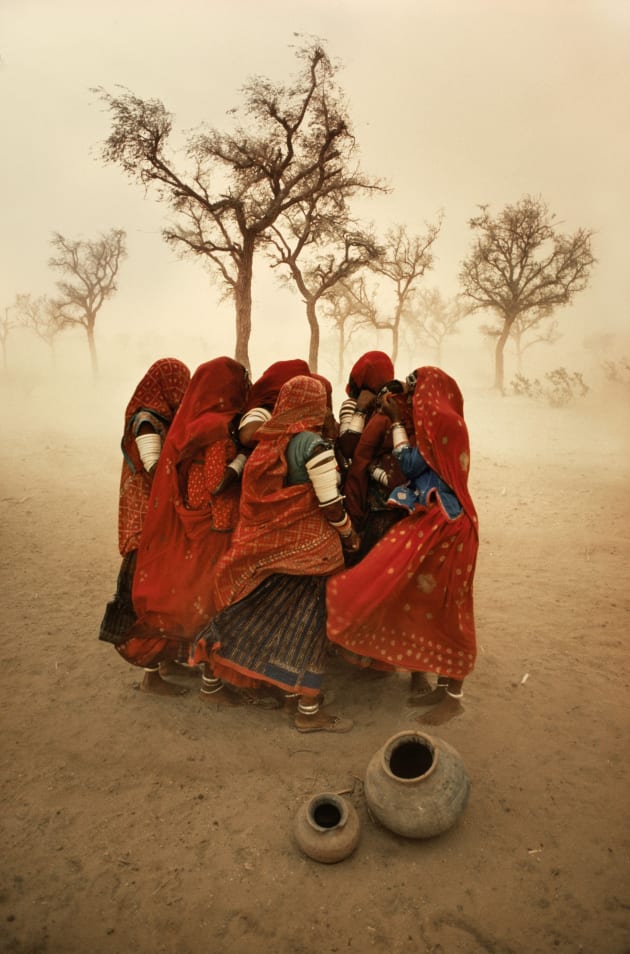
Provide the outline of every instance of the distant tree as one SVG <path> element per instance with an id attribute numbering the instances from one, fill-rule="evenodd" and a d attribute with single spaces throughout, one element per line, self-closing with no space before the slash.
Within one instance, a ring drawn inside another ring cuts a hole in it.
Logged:
<path id="1" fill-rule="evenodd" d="M 362 317 L 369 316 L 367 320 L 369 324 L 375 324 L 377 316 L 377 311 L 375 301 L 369 299 L 364 275 L 355 273 L 346 280 L 338 282 L 326 296 L 323 302 L 326 316 L 331 322 L 337 334 L 337 378 L 339 383 L 344 382 L 344 367 L 346 350 L 354 332 L 360 324 Z"/>
<path id="2" fill-rule="evenodd" d="M 538 344 L 555 344 L 560 340 L 561 336 L 558 326 L 558 322 L 548 311 L 543 316 L 535 312 L 523 313 L 517 317 L 513 324 L 511 336 L 515 343 L 517 359 L 517 370 L 520 374 L 523 369 L 523 357 L 526 351 Z"/>
<path id="3" fill-rule="evenodd" d="M 405 316 L 405 323 L 412 329 L 416 342 L 435 351 L 437 365 L 441 367 L 443 356 L 443 345 L 445 338 L 457 333 L 461 322 L 470 312 L 470 307 L 458 296 L 451 299 L 445 299 L 437 288 L 419 290 L 409 303 Z"/>
<path id="4" fill-rule="evenodd" d="M 15 306 L 11 305 L 4 308 L 4 315 L 0 322 L 0 342 L 2 349 L 3 368 L 6 372 L 7 366 L 7 344 L 9 336 L 12 330 L 19 325 L 19 321 L 16 316 L 9 313 L 13 310 Z"/>
<path id="5" fill-rule="evenodd" d="M 373 261 L 378 254 L 378 249 L 372 236 L 364 232 L 346 230 L 349 226 L 345 214 L 321 217 L 314 212 L 301 206 L 293 210 L 289 220 L 282 223 L 283 230 L 272 226 L 269 245 L 274 248 L 274 266 L 285 265 L 305 304 L 310 333 L 310 341 L 308 362 L 312 371 L 317 372 L 320 340 L 320 329 L 317 311 L 318 303 L 334 293 L 336 287 L 348 281 L 353 275 Z"/>
<path id="6" fill-rule="evenodd" d="M 520 376 L 523 371 L 523 359 L 525 352 L 535 345 L 543 343 L 548 344 L 554 344 L 561 339 L 557 320 L 551 317 L 550 309 L 545 309 L 545 314 L 535 311 L 519 315 L 514 321 L 510 334 L 509 340 L 514 341 L 517 364 L 517 371 Z M 479 329 L 483 335 L 495 341 L 500 337 L 502 329 L 502 322 L 497 316 L 493 322 L 481 324 Z"/>
<path id="7" fill-rule="evenodd" d="M 62 325 L 57 316 L 54 303 L 45 296 L 35 298 L 29 294 L 17 294 L 16 299 L 16 310 L 20 317 L 23 326 L 33 331 L 46 345 L 49 349 L 53 365 L 55 361 L 54 345 L 56 336 L 62 329 Z"/>
<path id="8" fill-rule="evenodd" d="M 62 328 L 80 326 L 86 330 L 93 373 L 98 374 L 98 364 L 94 333 L 97 315 L 105 301 L 112 297 L 117 289 L 116 280 L 121 262 L 126 256 L 126 233 L 119 229 L 113 229 L 92 241 L 67 239 L 59 233 L 55 233 L 51 243 L 56 252 L 49 260 L 49 266 L 66 276 L 55 283 L 60 294 L 50 302 L 50 318 Z"/>
<path id="9" fill-rule="evenodd" d="M 384 278 L 393 285 L 393 304 L 389 307 L 386 318 L 379 317 L 373 320 L 367 311 L 360 320 L 366 323 L 373 323 L 376 328 L 390 330 L 392 335 L 391 357 L 393 362 L 397 361 L 401 320 L 408 309 L 419 282 L 427 270 L 431 268 L 433 263 L 432 247 L 440 232 L 442 220 L 441 214 L 437 224 L 429 225 L 424 235 L 409 236 L 405 227 L 400 225 L 389 230 L 384 241 L 382 254 L 370 264 L 370 270 L 380 278 Z"/>
<path id="10" fill-rule="evenodd" d="M 495 374 L 494 387 L 503 393 L 504 381 L 504 348 L 516 322 L 528 316 L 536 320 L 528 325 L 529 330 L 550 315 L 553 308 L 570 303 L 575 295 L 587 287 L 591 268 L 595 261 L 591 247 L 592 231 L 579 228 L 572 236 L 558 233 L 554 224 L 555 218 L 541 199 L 526 196 L 514 205 L 508 205 L 496 216 L 491 216 L 487 206 L 480 206 L 481 213 L 468 222 L 477 235 L 471 253 L 462 265 L 460 273 L 462 292 L 473 304 L 473 309 L 492 309 L 499 322 L 495 351 Z"/>
<path id="11" fill-rule="evenodd" d="M 119 164 L 126 173 L 148 187 L 155 187 L 159 199 L 167 203 L 177 222 L 162 232 L 167 242 L 185 254 L 202 255 L 234 300 L 236 323 L 235 358 L 249 367 L 253 267 L 256 250 L 268 242 L 271 228 L 301 206 L 308 207 L 317 198 L 347 197 L 354 188 L 370 187 L 368 182 L 350 163 L 354 142 L 343 101 L 334 83 L 337 70 L 319 44 L 309 44 L 296 52 L 303 68 L 289 84 L 276 84 L 260 76 L 249 80 L 243 88 L 244 106 L 232 112 L 245 118 L 232 134 L 201 126 L 188 137 L 186 151 L 192 169 L 177 168 L 174 160 L 166 153 L 173 119 L 159 100 L 143 100 L 128 92 L 116 97 L 101 89 L 96 90 L 112 115 L 112 130 L 103 150 L 104 161 Z"/>

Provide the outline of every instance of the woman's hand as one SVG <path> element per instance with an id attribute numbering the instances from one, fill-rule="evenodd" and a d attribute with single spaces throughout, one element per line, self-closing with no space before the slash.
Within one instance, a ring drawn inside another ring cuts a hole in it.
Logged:
<path id="1" fill-rule="evenodd" d="M 381 410 L 390 420 L 393 424 L 400 423 L 400 411 L 397 400 L 395 395 L 387 391 L 381 398 Z"/>

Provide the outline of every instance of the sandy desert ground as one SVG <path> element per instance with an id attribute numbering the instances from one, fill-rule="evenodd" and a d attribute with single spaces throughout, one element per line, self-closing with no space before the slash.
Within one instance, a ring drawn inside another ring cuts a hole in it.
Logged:
<path id="1" fill-rule="evenodd" d="M 394 734 L 413 725 L 418 712 L 406 705 L 408 677 L 398 673 L 378 680 L 334 662 L 328 681 L 337 711 L 356 720 L 349 735 L 298 735 L 283 713 L 252 708 L 211 712 L 194 691 L 178 698 L 156 698 L 135 690 L 140 676 L 96 637 L 104 606 L 112 594 L 119 563 L 116 541 L 119 424 L 127 395 L 114 407 L 98 390 L 82 389 L 58 405 L 54 391 L 26 393 L 4 382 L 1 456 L 2 744 L 2 845 L 0 865 L 0 950 L 6 954 L 273 954 L 628 954 L 630 950 L 630 719 L 628 659 L 630 535 L 630 433 L 627 388 L 592 394 L 569 407 L 555 409 L 523 398 L 501 398 L 480 390 L 465 392 L 472 447 L 471 482 L 480 517 L 481 543 L 475 589 L 479 653 L 477 668 L 466 684 L 465 713 L 433 733 L 458 749 L 473 783 L 469 804 L 454 828 L 431 840 L 406 840 L 379 826 L 368 814 L 362 786 L 372 754 Z M 353 856 L 335 865 L 320 865 L 299 852 L 291 834 L 297 810 L 312 794 L 347 791 L 361 818 L 362 838 Z"/>

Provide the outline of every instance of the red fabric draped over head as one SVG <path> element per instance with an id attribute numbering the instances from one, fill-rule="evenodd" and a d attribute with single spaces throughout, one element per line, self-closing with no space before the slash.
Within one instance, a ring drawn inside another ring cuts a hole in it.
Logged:
<path id="1" fill-rule="evenodd" d="M 218 570 L 216 582 L 218 603 L 225 606 L 243 598 L 266 578 L 275 573 L 299 575 L 325 575 L 343 566 L 343 558 L 338 536 L 322 515 L 310 482 L 290 486 L 286 484 L 287 469 L 286 448 L 293 435 L 305 430 L 320 431 L 326 412 L 326 393 L 323 384 L 310 376 L 301 375 L 291 378 L 281 389 L 272 418 L 257 431 L 258 442 L 244 470 L 239 523 L 233 536 L 231 548 Z"/>
<path id="2" fill-rule="evenodd" d="M 330 579 L 327 589 L 328 638 L 352 652 L 373 660 L 376 668 L 426 671 L 462 679 L 474 668 L 476 645 L 473 603 L 473 583 L 478 546 L 477 515 L 468 490 L 469 444 L 461 393 L 453 379 L 437 368 L 420 368 L 418 374 L 413 406 L 416 443 L 426 462 L 455 490 L 464 512 L 451 520 L 437 501 L 398 522 L 355 567 Z"/>
<path id="3" fill-rule="evenodd" d="M 395 374 L 393 364 L 389 356 L 381 351 L 370 351 L 361 356 L 354 365 L 351 370 L 346 388 L 346 393 L 351 396 L 355 388 L 357 393 L 365 389 L 370 390 L 376 395 L 384 384 L 394 379 Z"/>
<path id="4" fill-rule="evenodd" d="M 456 381 L 439 368 L 432 367 L 417 368 L 413 402 L 414 427 L 417 447 L 427 463 L 453 490 L 473 525 L 477 529 L 477 514 L 468 489 L 468 480 L 470 461 L 469 437 L 463 414 L 463 398 Z"/>
<path id="5" fill-rule="evenodd" d="M 307 362 L 301 359 L 293 359 L 275 362 L 255 381 L 250 390 L 245 410 L 263 406 L 273 408 L 281 388 L 287 381 L 298 375 L 309 375 L 310 371 Z"/>
<path id="6" fill-rule="evenodd" d="M 163 440 L 175 415 L 190 380 L 190 371 L 184 363 L 174 358 L 163 358 L 154 362 L 140 381 L 128 403 L 125 413 L 124 428 L 121 444 L 123 459 L 120 482 L 119 527 L 119 549 L 122 556 L 137 548 L 147 508 L 150 490 L 150 480 L 143 468 L 136 443 L 133 424 L 135 417 L 144 412 L 152 416 L 154 424 Z"/>
<path id="7" fill-rule="evenodd" d="M 246 369 L 232 358 L 222 357 L 205 363 L 196 370 L 165 443 L 157 466 L 138 554 L 132 594 L 138 621 L 133 631 L 139 638 L 158 635 L 191 639 L 213 614 L 212 583 L 217 562 L 229 545 L 231 534 L 222 521 L 218 528 L 210 493 L 203 509 L 191 509 L 186 502 L 186 477 L 193 460 L 203 462 L 210 453 L 219 452 L 219 474 L 235 455 L 236 447 L 230 435 L 231 422 L 243 409 L 247 395 L 248 379 Z M 227 489 L 217 500 L 224 509 L 227 498 L 233 499 L 233 526 L 237 517 L 239 484 Z"/>
<path id="8" fill-rule="evenodd" d="M 332 385 L 330 381 L 324 376 L 315 372 L 311 373 L 311 377 L 321 382 L 324 386 L 326 393 L 326 400 L 328 410 L 332 409 L 333 391 Z"/>

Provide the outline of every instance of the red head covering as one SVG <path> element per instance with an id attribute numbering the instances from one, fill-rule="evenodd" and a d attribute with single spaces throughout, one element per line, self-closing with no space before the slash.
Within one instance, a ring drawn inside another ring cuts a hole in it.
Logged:
<path id="1" fill-rule="evenodd" d="M 265 406 L 273 408 L 281 388 L 287 381 L 298 375 L 310 375 L 308 363 L 301 359 L 288 360 L 275 362 L 262 374 L 252 386 L 248 398 L 245 411 L 255 407 Z"/>
<path id="2" fill-rule="evenodd" d="M 463 397 L 455 380 L 437 367 L 423 367 L 416 370 L 417 378 L 414 393 L 413 405 L 414 425 L 417 447 L 427 463 L 453 490 L 476 529 L 477 525 L 477 515 L 468 488 L 470 457 L 469 437 L 463 414 Z"/>
<path id="3" fill-rule="evenodd" d="M 133 633 L 142 639 L 161 633 L 188 640 L 207 622 L 214 609 L 212 601 L 212 581 L 217 562 L 229 545 L 230 534 L 224 531 L 214 532 L 212 506 L 199 510 L 187 508 L 184 497 L 183 478 L 194 454 L 201 455 L 210 446 L 231 444 L 228 428 L 232 418 L 241 411 L 246 397 L 248 377 L 245 367 L 229 357 L 221 357 L 203 364 L 195 371 L 174 423 L 166 439 L 157 467 L 139 547 L 132 591 L 134 607 L 138 617 Z"/>
<path id="4" fill-rule="evenodd" d="M 180 359 L 170 358 L 155 360 L 137 386 L 128 404 L 125 414 L 125 425 L 139 409 L 147 409 L 169 421 L 172 419 L 182 399 L 185 390 L 190 380 L 190 370 Z"/>
<path id="5" fill-rule="evenodd" d="M 365 389 L 369 390 L 376 394 L 384 384 L 394 379 L 395 374 L 393 363 L 387 354 L 381 351 L 369 351 L 356 361 L 351 371 L 346 389 L 346 394 L 351 395 L 354 388 L 358 391 Z"/>
<path id="6" fill-rule="evenodd" d="M 294 376 L 282 387 L 272 417 L 257 432 L 258 442 L 244 470 L 239 522 L 233 537 L 232 544 L 217 574 L 218 604 L 224 606 L 244 597 L 270 575 L 276 573 L 299 575 L 327 575 L 343 566 L 343 558 L 338 536 L 322 514 L 310 483 L 287 485 L 286 447 L 294 435 L 305 430 L 317 430 L 323 423 L 326 412 L 326 394 L 324 386 L 310 375 Z"/>
<path id="7" fill-rule="evenodd" d="M 331 410 L 332 406 L 333 390 L 331 382 L 324 376 L 317 373 L 311 373 L 311 377 L 321 382 L 324 386 L 326 393 L 327 408 Z"/>
<path id="8" fill-rule="evenodd" d="M 131 426 L 131 422 L 138 412 L 147 411 L 160 418 L 166 429 L 170 424 L 178 408 L 190 379 L 190 370 L 181 360 L 173 358 L 162 358 L 152 364 L 137 386 L 126 408 L 123 438 L 121 444 L 124 456 L 131 465 L 131 469 L 137 471 L 141 470 L 140 460 Z"/>
<path id="9" fill-rule="evenodd" d="M 147 412 L 153 416 L 153 423 L 163 439 L 182 399 L 190 379 L 190 370 L 179 359 L 165 358 L 157 361 L 150 367 L 137 386 L 126 408 L 124 430 L 121 445 L 123 456 L 120 481 L 118 526 L 119 550 L 122 556 L 137 548 L 148 504 L 150 485 L 149 478 L 143 468 L 135 438 L 133 422 L 137 415 Z"/>
<path id="10" fill-rule="evenodd" d="M 248 393 L 248 374 L 243 365 L 230 357 L 221 357 L 201 364 L 195 371 L 168 436 L 169 450 L 178 463 L 193 457 L 197 450 L 224 436 L 226 426 L 236 414 L 242 411 Z"/>

